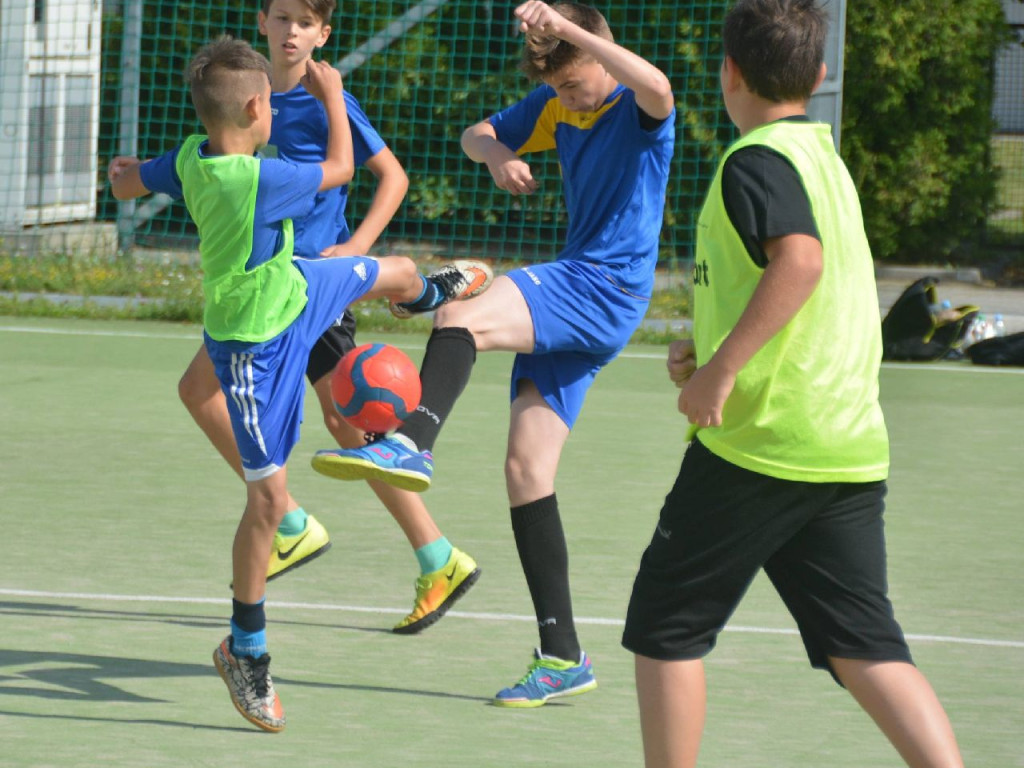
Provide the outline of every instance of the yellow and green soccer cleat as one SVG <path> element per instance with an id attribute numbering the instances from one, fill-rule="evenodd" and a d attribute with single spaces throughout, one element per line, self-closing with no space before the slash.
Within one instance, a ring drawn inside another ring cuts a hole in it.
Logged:
<path id="1" fill-rule="evenodd" d="M 442 569 L 420 577 L 416 581 L 416 595 L 413 611 L 393 628 L 393 632 L 400 634 L 415 634 L 437 622 L 449 609 L 452 605 L 470 589 L 480 576 L 481 570 L 469 555 L 453 547 L 449 560 Z"/>
<path id="2" fill-rule="evenodd" d="M 285 536 L 275 532 L 273 547 L 267 571 L 267 580 L 269 581 L 313 560 L 327 551 L 331 545 L 327 531 L 312 515 L 307 515 L 305 530 L 293 536 Z"/>

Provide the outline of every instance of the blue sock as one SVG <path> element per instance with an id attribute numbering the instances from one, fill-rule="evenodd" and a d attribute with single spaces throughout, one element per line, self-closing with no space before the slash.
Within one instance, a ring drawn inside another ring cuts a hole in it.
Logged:
<path id="1" fill-rule="evenodd" d="M 445 302 L 445 298 L 444 294 L 435 282 L 421 275 L 419 276 L 423 282 L 423 289 L 419 297 L 413 301 L 401 303 L 401 306 L 415 313 L 429 312 L 435 309 Z"/>
<path id="2" fill-rule="evenodd" d="M 233 611 L 230 624 L 231 628 L 231 650 L 234 655 L 239 656 L 257 658 L 267 652 L 265 607 L 265 598 L 261 598 L 257 603 L 248 604 L 232 599 Z"/>
<path id="3" fill-rule="evenodd" d="M 278 528 L 278 532 L 284 536 L 294 536 L 302 533 L 305 529 L 308 515 L 301 506 L 285 514 Z"/>
<path id="4" fill-rule="evenodd" d="M 443 536 L 414 551 L 419 563 L 422 575 L 434 572 L 443 568 L 450 559 L 453 548 L 449 541 Z"/>

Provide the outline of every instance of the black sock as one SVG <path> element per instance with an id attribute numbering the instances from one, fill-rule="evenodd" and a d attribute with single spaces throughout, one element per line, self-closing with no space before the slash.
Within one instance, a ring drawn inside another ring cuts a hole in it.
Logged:
<path id="1" fill-rule="evenodd" d="M 552 495 L 511 509 L 512 526 L 520 559 L 534 605 L 539 627 L 541 653 L 565 660 L 578 661 L 581 653 L 574 624 L 568 575 L 568 558 L 566 542 L 559 514 L 556 496 Z"/>
<path id="2" fill-rule="evenodd" d="M 414 441 L 419 451 L 432 450 L 440 430 L 469 379 L 476 357 L 476 348 L 474 336 L 464 327 L 434 329 L 428 341 L 420 372 L 422 387 L 421 403 L 417 409 L 404 423 L 399 431 Z"/>

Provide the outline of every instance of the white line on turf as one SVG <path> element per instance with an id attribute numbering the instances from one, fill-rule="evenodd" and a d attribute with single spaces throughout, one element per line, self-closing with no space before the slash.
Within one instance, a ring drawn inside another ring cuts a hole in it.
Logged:
<path id="1" fill-rule="evenodd" d="M 52 328 L 40 328 L 21 326 L 0 326 L 0 332 L 107 337 L 115 337 L 176 340 L 192 342 L 202 341 L 201 333 L 187 335 L 183 334 L 169 334 Z M 940 371 L 961 373 L 968 372 L 999 374 L 1024 375 L 1024 368 L 1008 366 L 1004 367 L 974 366 L 967 364 L 905 363 L 883 363 L 882 367 L 891 369 Z M 664 360 L 664 353 L 643 353 L 624 351 L 619 357 L 625 359 Z M 424 346 L 401 344 L 402 349 L 423 350 Z"/>
<path id="2" fill-rule="evenodd" d="M 114 337 L 181 340 L 192 342 L 203 341 L 201 332 L 190 334 L 169 334 L 145 332 L 103 331 L 92 329 L 78 329 L 13 326 L 0 326 L 0 332 L 54 335 L 91 336 L 100 337 Z"/>
<path id="3" fill-rule="evenodd" d="M 129 602 L 183 604 L 198 604 L 230 606 L 230 598 L 181 597 L 150 595 L 127 595 L 96 593 L 38 591 L 0 588 L 0 596 L 23 597 L 60 600 L 85 600 L 99 602 Z M 376 607 L 281 601 L 274 601 L 273 606 L 277 609 L 404 615 L 408 610 Z M 982 638 L 967 638 L 939 635 L 917 634 L 905 634 L 908 640 L 951 644 L 1024 649 L 1024 642 Z M 532 616 L 512 614 L 450 611 L 448 616 L 474 620 L 520 622 L 534 623 L 536 619 Z M 771 628 L 727 625 L 726 631 L 755 634 L 798 635 L 797 629 L 788 628 Z M 575 617 L 575 624 L 606 626 L 623 626 L 623 620 L 594 617 Z"/>

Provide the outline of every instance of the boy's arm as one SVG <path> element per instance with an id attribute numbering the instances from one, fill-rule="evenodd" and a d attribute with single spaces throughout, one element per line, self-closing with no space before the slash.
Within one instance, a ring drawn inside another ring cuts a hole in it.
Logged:
<path id="1" fill-rule="evenodd" d="M 783 328 L 787 325 L 812 295 L 820 279 L 823 268 L 822 245 L 815 237 L 802 234 L 793 234 L 767 240 L 763 246 L 769 261 L 751 298 L 735 326 L 709 361 L 694 373 L 679 395 L 679 409 L 697 427 L 717 426 L 721 424 L 722 408 L 733 388 L 738 373 L 754 355 Z"/>
<path id="2" fill-rule="evenodd" d="M 461 146 L 464 152 L 473 162 L 486 164 L 498 188 L 516 195 L 533 193 L 537 188 L 537 182 L 533 179 L 529 164 L 524 161 L 513 151 L 497 140 L 497 135 L 492 124 L 485 120 L 469 127 L 462 133 Z"/>
<path id="3" fill-rule="evenodd" d="M 566 19 L 545 3 L 538 0 L 531 0 L 516 7 L 514 14 L 520 21 L 520 29 L 525 33 L 551 35 L 574 45 L 595 58 L 615 80 L 635 92 L 637 105 L 652 118 L 663 120 L 671 114 L 674 107 L 674 97 L 669 80 L 660 70 L 641 57 L 613 42 L 589 33 Z"/>
<path id="4" fill-rule="evenodd" d="M 377 185 L 373 198 L 366 214 L 347 242 L 329 247 L 321 252 L 321 256 L 342 256 L 367 254 L 391 220 L 403 201 L 409 185 L 409 180 L 401 164 L 389 148 L 385 148 L 366 161 L 365 165 L 377 179 Z"/>
<path id="5" fill-rule="evenodd" d="M 112 159 L 108 167 L 108 177 L 111 184 L 112 192 L 116 200 L 130 200 L 149 194 L 150 190 L 142 182 L 139 168 L 143 162 L 134 157 L 119 156 Z"/>
<path id="6" fill-rule="evenodd" d="M 320 164 L 323 172 L 323 179 L 320 190 L 343 186 L 352 180 L 355 169 L 351 133 L 342 91 L 341 74 L 328 63 L 308 60 L 306 73 L 300 81 L 307 91 L 324 104 L 328 125 L 328 137 L 325 160 Z"/>

